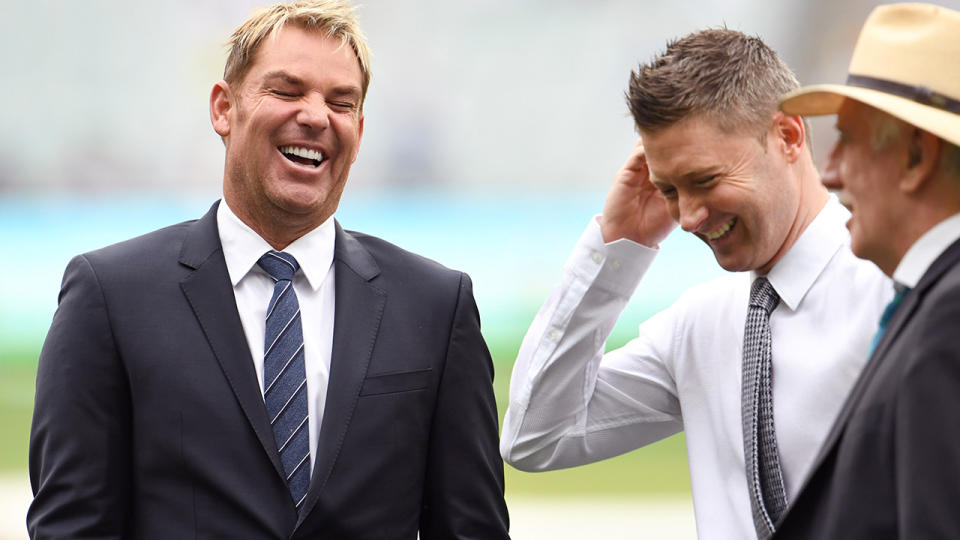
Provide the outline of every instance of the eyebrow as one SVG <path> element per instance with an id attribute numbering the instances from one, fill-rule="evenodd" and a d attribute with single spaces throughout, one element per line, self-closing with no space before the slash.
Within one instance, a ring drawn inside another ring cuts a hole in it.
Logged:
<path id="1" fill-rule="evenodd" d="M 266 82 L 273 82 L 279 79 L 285 82 L 296 85 L 303 85 L 303 80 L 285 71 L 278 70 L 266 73 L 262 79 Z"/>
<path id="2" fill-rule="evenodd" d="M 339 96 L 360 99 L 362 93 L 359 87 L 352 85 L 345 85 L 343 86 L 334 87 L 330 92 L 335 96 Z"/>

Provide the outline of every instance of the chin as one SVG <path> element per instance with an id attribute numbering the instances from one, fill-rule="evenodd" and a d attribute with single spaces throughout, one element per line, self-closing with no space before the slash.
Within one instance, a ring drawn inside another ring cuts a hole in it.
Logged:
<path id="1" fill-rule="evenodd" d="M 739 263 L 722 262 L 718 259 L 719 266 L 725 270 L 729 272 L 741 272 L 745 271 L 754 270 L 755 269 L 748 265 Z"/>
<path id="2" fill-rule="evenodd" d="M 727 271 L 733 272 L 749 270 L 748 264 L 735 254 L 728 251 L 725 253 L 721 253 L 713 249 L 713 253 L 716 261 L 720 267 Z"/>
<path id="3" fill-rule="evenodd" d="M 332 195 L 328 189 L 322 189 L 317 186 L 291 183 L 274 190 L 270 197 L 272 203 L 279 208 L 292 213 L 311 213 L 317 211 L 325 206 Z"/>

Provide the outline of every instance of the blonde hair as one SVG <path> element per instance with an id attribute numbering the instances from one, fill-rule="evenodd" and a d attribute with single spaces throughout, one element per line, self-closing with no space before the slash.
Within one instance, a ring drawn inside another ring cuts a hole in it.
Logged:
<path id="1" fill-rule="evenodd" d="M 287 4 L 282 3 L 256 10 L 249 18 L 234 31 L 228 43 L 230 49 L 224 71 L 224 80 L 229 84 L 234 84 L 242 80 L 251 66 L 254 57 L 263 40 L 274 36 L 284 25 L 291 24 L 307 30 L 322 32 L 325 36 L 340 39 L 344 45 L 349 45 L 357 57 L 362 75 L 362 94 L 361 103 L 366 94 L 371 74 L 369 64 L 370 52 L 365 38 L 354 15 L 354 8 L 345 0 L 300 0 Z"/>

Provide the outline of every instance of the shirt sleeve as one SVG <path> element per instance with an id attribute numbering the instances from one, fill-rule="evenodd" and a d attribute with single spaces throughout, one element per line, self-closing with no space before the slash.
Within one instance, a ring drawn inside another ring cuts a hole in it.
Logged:
<path id="1" fill-rule="evenodd" d="M 564 268 L 562 280 L 538 312 L 521 345 L 511 378 L 510 401 L 501 436 L 501 452 L 505 460 L 518 469 L 536 471 L 576 466 L 612 457 L 681 431 L 682 427 L 676 386 L 667 365 L 679 323 L 676 309 L 662 312 L 641 325 L 639 336 L 622 348 L 603 354 L 607 337 L 658 251 L 625 239 L 604 244 L 599 225 L 594 218 L 584 232 Z"/>

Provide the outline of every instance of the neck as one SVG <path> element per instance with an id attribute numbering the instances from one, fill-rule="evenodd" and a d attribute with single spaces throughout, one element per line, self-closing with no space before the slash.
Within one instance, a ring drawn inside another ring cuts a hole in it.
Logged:
<path id="1" fill-rule="evenodd" d="M 775 265 L 792 247 L 810 224 L 817 216 L 829 200 L 829 193 L 821 183 L 812 161 L 808 163 L 797 163 L 800 168 L 797 172 L 800 177 L 796 184 L 799 191 L 798 198 L 798 204 L 795 215 L 780 247 L 773 257 L 762 267 L 755 270 L 762 275 L 767 274 Z"/>
<path id="2" fill-rule="evenodd" d="M 286 214 L 280 215 L 267 215 L 253 211 L 241 204 L 235 204 L 225 193 L 223 202 L 227 204 L 236 217 L 251 229 L 274 249 L 278 251 L 282 251 L 293 242 L 316 228 L 327 220 L 325 219 L 318 223 L 315 219 L 306 218 L 302 219 L 297 219 Z"/>

